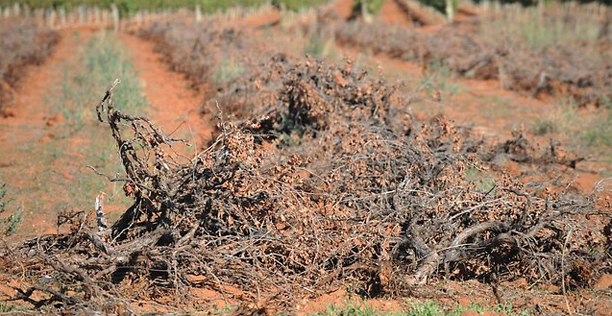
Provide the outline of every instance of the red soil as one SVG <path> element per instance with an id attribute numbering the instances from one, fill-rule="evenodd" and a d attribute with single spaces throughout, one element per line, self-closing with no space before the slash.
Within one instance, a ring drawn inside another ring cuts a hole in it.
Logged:
<path id="1" fill-rule="evenodd" d="M 498 80 L 482 80 L 462 78 L 442 78 L 438 77 L 437 80 L 456 87 L 457 91 L 454 95 L 445 95 L 443 90 L 433 91 L 427 96 L 432 102 L 412 103 L 416 115 L 433 115 L 441 113 L 453 121 L 457 126 L 468 127 L 477 133 L 492 140 L 503 141 L 511 139 L 513 130 L 524 129 L 529 133 L 536 122 L 547 118 L 558 110 L 553 100 L 539 99 L 523 95 L 503 88 Z M 418 63 L 405 61 L 387 56 L 383 54 L 373 55 L 364 54 L 363 49 L 346 46 L 336 46 L 336 49 L 347 55 L 377 66 L 388 79 L 394 79 L 406 81 L 411 90 L 422 84 L 423 77 L 427 75 L 426 70 Z M 605 178 L 604 170 L 610 170 L 611 164 L 599 158 L 600 162 L 581 162 L 577 170 L 567 169 L 568 174 L 576 174 L 572 187 L 586 194 L 593 193 L 594 184 Z M 567 141 L 562 135 L 552 134 L 532 138 L 543 148 L 547 147 L 551 138 L 558 140 Z M 602 201 L 612 200 L 612 183 L 609 183 L 599 195 Z M 417 29 L 423 32 L 429 32 L 443 25 L 433 25 Z M 591 115 L 588 109 L 580 109 L 580 117 Z M 389 13 L 395 15 L 400 11 L 390 8 Z M 381 16 L 380 19 L 389 21 L 395 19 Z M 521 174 L 521 170 L 516 170 L 512 172 L 517 176 Z M 390 3 L 395 1 L 386 1 L 385 7 Z M 417 92 L 407 91 L 412 94 Z"/>
<path id="2" fill-rule="evenodd" d="M 331 9 L 342 18 L 346 20 L 347 19 L 351 17 L 353 9 L 354 1 L 355 0 L 336 0 L 329 4 L 329 8 Z"/>
<path id="3" fill-rule="evenodd" d="M 315 313 L 319 313 L 325 311 L 325 309 L 331 306 L 335 306 L 341 308 L 347 304 L 347 299 L 351 296 L 343 290 L 338 290 L 329 294 L 325 294 L 315 299 L 305 299 L 298 306 L 297 311 L 297 315 L 311 315 Z M 369 307 L 379 312 L 394 313 L 401 313 L 405 308 L 404 304 L 398 300 L 370 299 L 362 303 L 366 306 Z M 350 300 L 349 304 L 359 303 L 360 299 Z"/>
<path id="4" fill-rule="evenodd" d="M 259 28 L 272 25 L 275 25 L 279 23 L 281 19 L 281 15 L 279 11 L 274 10 L 270 12 L 256 15 L 248 17 L 243 21 L 240 22 L 241 27 L 255 28 Z"/>
<path id="5" fill-rule="evenodd" d="M 395 0 L 388 0 L 383 2 L 384 3 L 378 14 L 380 21 L 384 23 L 400 25 L 400 26 L 413 27 L 415 26 L 410 17 L 403 9 Z"/>
<path id="6" fill-rule="evenodd" d="M 155 123 L 162 127 L 164 132 L 169 133 L 174 137 L 187 139 L 191 143 L 195 145 L 196 149 L 202 146 L 210 138 L 213 127 L 210 122 L 210 118 L 202 118 L 200 111 L 203 99 L 197 92 L 190 88 L 187 79 L 181 74 L 170 71 L 162 59 L 162 55 L 154 52 L 154 43 L 143 40 L 135 36 L 123 34 L 119 37 L 130 51 L 133 58 L 133 62 L 137 69 L 144 89 L 144 93 L 150 106 L 149 112 Z"/>
<path id="7" fill-rule="evenodd" d="M 56 210 L 46 206 L 60 196 L 27 196 L 22 191 L 38 191 L 43 187 L 51 184 L 39 182 L 38 175 L 41 170 L 49 167 L 30 157 L 25 157 L 22 148 L 29 146 L 36 147 L 55 137 L 51 129 L 55 124 L 61 124 L 62 117 L 51 117 L 49 107 L 45 101 L 45 97 L 52 83 L 62 79 L 63 71 L 58 65 L 71 65 L 75 47 L 82 46 L 91 35 L 92 30 L 85 28 L 79 30 L 80 36 L 74 37 L 74 30 L 61 30 L 61 39 L 55 50 L 41 66 L 29 68 L 23 78 L 15 96 L 15 104 L 11 109 L 11 116 L 0 120 L 0 147 L 2 151 L 0 158 L 0 174 L 10 189 L 10 196 L 13 200 L 12 206 L 23 206 L 24 216 L 20 227 L 17 233 L 18 239 L 42 234 L 55 232 Z M 38 198 L 40 201 L 31 201 Z M 42 206 L 34 208 L 34 205 Z"/>
<path id="8" fill-rule="evenodd" d="M 209 118 L 201 117 L 200 108 L 203 98 L 199 97 L 182 75 L 170 71 L 160 55 L 154 52 L 153 43 L 128 35 L 120 35 L 121 39 L 130 50 L 144 86 L 144 92 L 150 105 L 150 114 L 165 132 L 175 131 L 172 136 L 187 138 L 199 147 L 210 138 L 212 130 Z M 13 168 L 31 174 L 46 166 L 24 164 L 20 156 L 19 146 L 35 141 L 43 141 L 54 136 L 49 134 L 49 128 L 56 124 L 62 124 L 62 117 L 49 117 L 44 99 L 46 87 L 58 77 L 56 65 L 69 62 L 75 47 L 82 45 L 91 33 L 81 31 L 82 36 L 76 40 L 71 31 L 64 31 L 63 38 L 54 54 L 41 66 L 30 71 L 23 80 L 23 84 L 16 97 L 16 106 L 13 111 L 14 117 L 0 119 L 0 146 L 3 150 L 0 156 L 0 174 L 3 168 Z M 551 110 L 546 103 L 532 98 L 523 97 L 499 87 L 498 82 L 461 79 L 452 79 L 453 83 L 460 85 L 460 92 L 452 97 L 452 102 L 441 102 L 441 111 L 461 125 L 469 125 L 482 134 L 503 138 L 509 135 L 508 124 L 541 117 Z M 462 300 L 472 302 L 479 297 L 490 297 L 489 289 L 482 285 L 464 284 L 453 287 L 450 281 L 445 288 L 450 294 L 457 294 L 456 303 Z M 422 75 L 422 66 L 382 56 L 374 56 L 373 59 L 385 69 L 403 73 L 418 78 Z M 304 314 L 320 311 L 330 304 L 341 304 L 346 296 L 342 290 L 313 300 L 303 300 L 299 313 Z M 25 217 L 22 227 L 37 234 L 53 231 L 55 212 Z M 584 172 L 577 177 L 576 186 L 587 192 L 592 191 L 594 183 L 603 177 L 599 174 Z M 562 295 L 550 295 L 541 299 L 534 296 L 533 301 L 523 302 L 523 296 L 519 305 L 526 306 L 537 303 L 547 307 L 563 300 Z M 505 115 L 489 116 L 482 110 L 491 104 L 490 97 L 502 100 L 500 107 L 511 112 Z M 352 0 L 333 2 L 341 16 L 348 16 L 352 7 Z M 397 301 L 378 301 L 373 303 L 377 308 L 384 307 L 392 312 L 401 309 Z M 224 300 L 216 292 L 203 291 L 195 294 L 199 298 L 213 300 L 221 304 Z M 386 10 L 394 9 L 389 4 L 395 1 L 386 1 L 382 19 L 390 22 L 398 20 L 403 24 L 397 11 L 386 17 Z M 26 186 L 26 180 L 14 177 L 5 179 L 9 186 L 18 190 Z M 598 290 L 610 289 L 612 276 L 604 275 L 596 286 Z M 595 309 L 596 314 L 605 315 L 611 302 L 609 296 L 601 301 L 603 307 Z M 254 25 L 276 20 L 275 16 L 252 20 Z M 506 288 L 510 294 L 518 287 L 510 283 Z M 345 47 L 345 52 L 355 56 L 355 51 Z M 569 300 L 577 301 L 583 299 L 577 294 Z M 18 194 L 17 202 L 26 199 Z M 480 292 L 469 295 L 474 291 L 480 287 Z M 0 293 L 9 291 L 0 287 Z M 556 310 L 564 310 L 562 305 Z M 519 170 L 508 170 L 513 173 Z"/>

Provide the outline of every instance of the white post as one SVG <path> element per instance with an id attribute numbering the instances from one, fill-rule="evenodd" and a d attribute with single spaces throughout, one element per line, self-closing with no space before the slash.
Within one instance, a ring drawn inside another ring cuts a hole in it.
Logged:
<path id="1" fill-rule="evenodd" d="M 39 8 L 37 9 L 35 9 L 35 14 L 36 22 L 38 26 L 44 26 L 44 19 L 45 19 L 44 15 L 45 13 L 43 9 Z"/>
<path id="2" fill-rule="evenodd" d="M 101 11 L 98 6 L 94 7 L 94 17 L 95 23 L 100 24 L 102 22 L 101 15 Z"/>
<path id="3" fill-rule="evenodd" d="M 85 9 L 84 5 L 80 5 L 78 8 L 78 14 L 79 20 L 78 24 L 83 25 L 85 22 Z"/>
<path id="4" fill-rule="evenodd" d="M 371 13 L 369 12 L 367 4 L 365 0 L 361 0 L 361 14 L 364 22 L 367 23 L 372 23 L 373 19 L 373 17 Z"/>
<path id="5" fill-rule="evenodd" d="M 453 0 L 446 0 L 446 15 L 448 22 L 453 22 L 454 20 L 454 9 Z"/>
<path id="6" fill-rule="evenodd" d="M 133 19 L 134 23 L 133 23 L 136 27 L 140 27 L 141 25 L 141 14 L 140 10 L 134 14 Z"/>
<path id="7" fill-rule="evenodd" d="M 90 25 L 93 24 L 93 15 L 92 8 L 88 6 L 87 5 L 85 12 L 86 19 L 86 23 Z"/>
<path id="8" fill-rule="evenodd" d="M 47 23 L 49 28 L 53 29 L 55 26 L 55 16 L 56 18 L 55 10 L 51 8 L 47 10 Z"/>
<path id="9" fill-rule="evenodd" d="M 96 19 L 95 12 L 93 8 L 94 7 L 88 7 L 87 11 L 88 13 L 88 20 L 90 24 L 94 24 L 96 23 Z"/>
<path id="10" fill-rule="evenodd" d="M 491 4 L 489 0 L 486 0 L 482 2 L 481 7 L 484 13 L 488 13 L 490 12 L 490 8 Z"/>
<path id="11" fill-rule="evenodd" d="M 545 3 L 544 0 L 538 0 L 537 7 L 540 20 L 541 19 L 543 18 L 544 14 Z"/>
<path id="12" fill-rule="evenodd" d="M 76 25 L 78 24 L 79 20 L 79 8 L 77 7 L 73 7 L 71 10 L 71 24 Z"/>
<path id="13" fill-rule="evenodd" d="M 111 3 L 111 11 L 113 23 L 113 26 L 114 32 L 118 32 L 120 27 L 119 23 L 120 23 L 119 11 L 117 6 L 113 3 L 112 5 Z"/>
<path id="14" fill-rule="evenodd" d="M 31 15 L 31 11 L 28 5 L 26 4 L 25 3 L 23 7 L 24 17 L 27 19 L 29 19 Z"/>
<path id="15" fill-rule="evenodd" d="M 493 4 L 494 13 L 497 14 L 499 14 L 501 12 L 502 8 L 502 6 L 500 2 L 498 1 L 494 1 Z"/>
<path id="16" fill-rule="evenodd" d="M 60 27 L 62 27 L 62 28 L 66 26 L 66 11 L 64 7 L 60 7 L 59 10 L 59 17 Z"/>
<path id="17" fill-rule="evenodd" d="M 195 7 L 195 21 L 196 23 L 200 23 L 202 18 L 202 14 L 201 9 L 199 4 L 198 3 Z"/>
<path id="18" fill-rule="evenodd" d="M 14 3 L 13 10 L 15 17 L 19 17 L 21 13 L 21 9 L 19 3 L 15 2 L 17 3 Z"/>

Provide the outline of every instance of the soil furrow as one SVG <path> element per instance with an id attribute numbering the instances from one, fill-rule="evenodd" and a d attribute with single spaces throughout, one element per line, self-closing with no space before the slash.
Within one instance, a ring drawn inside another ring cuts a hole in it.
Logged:
<path id="1" fill-rule="evenodd" d="M 0 177 L 7 184 L 14 208 L 20 207 L 24 213 L 23 220 L 17 234 L 24 237 L 37 235 L 54 231 L 53 227 L 56 220 L 56 211 L 47 207 L 54 196 L 43 196 L 33 193 L 41 190 L 44 186 L 53 185 L 40 176 L 42 170 L 49 168 L 39 159 L 33 158 L 32 155 L 39 157 L 45 155 L 42 148 L 46 142 L 55 137 L 52 130 L 55 125 L 60 124 L 63 119 L 58 116 L 53 116 L 48 104 L 47 96 L 60 86 L 64 71 L 74 65 L 75 47 L 81 46 L 91 35 L 90 31 L 82 30 L 77 37 L 74 30 L 63 30 L 61 34 L 61 39 L 51 56 L 40 66 L 30 68 L 25 75 L 15 96 L 15 105 L 10 109 L 12 116 L 0 120 L 0 147 L 3 151 L 0 155 Z"/>
<path id="2" fill-rule="evenodd" d="M 213 128 L 209 117 L 202 117 L 201 108 L 204 98 L 198 95 L 196 89 L 192 88 L 190 82 L 181 74 L 170 70 L 168 66 L 163 60 L 162 55 L 156 52 L 154 48 L 155 44 L 131 35 L 124 34 L 119 37 L 130 51 L 133 58 L 133 62 L 139 72 L 140 79 L 143 84 L 144 92 L 150 106 L 149 114 L 158 125 L 167 133 L 172 133 L 173 137 L 186 139 L 198 148 L 210 139 Z"/>

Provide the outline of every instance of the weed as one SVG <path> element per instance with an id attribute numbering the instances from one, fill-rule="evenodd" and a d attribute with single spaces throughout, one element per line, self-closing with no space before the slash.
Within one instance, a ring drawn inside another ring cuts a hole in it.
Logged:
<path id="1" fill-rule="evenodd" d="M 213 81 L 218 85 L 224 85 L 234 80 L 238 77 L 245 72 L 245 68 L 240 64 L 229 58 L 224 56 L 219 64 L 215 68 L 213 74 Z"/>
<path id="2" fill-rule="evenodd" d="M 432 301 L 416 301 L 410 302 L 410 307 L 403 311 L 388 311 L 376 310 L 371 304 L 367 304 L 367 302 L 346 302 L 342 308 L 335 305 L 330 306 L 323 312 L 313 314 L 312 316 L 459 316 L 464 309 L 459 306 L 446 312 L 441 305 Z"/>
<path id="3" fill-rule="evenodd" d="M 119 111 L 135 112 L 146 106 L 146 101 L 142 93 L 137 73 L 129 59 L 128 51 L 117 44 L 113 34 L 109 32 L 101 32 L 99 36 L 90 41 L 86 47 L 85 51 L 85 55 L 87 59 L 87 67 L 91 86 L 105 87 L 116 78 L 121 78 L 122 82 L 115 91 L 115 96 Z"/>
<path id="4" fill-rule="evenodd" d="M 322 3 L 326 2 L 326 0 L 272 0 L 272 4 L 276 5 L 277 6 L 281 6 L 281 5 L 288 9 L 293 10 L 300 10 L 307 7 L 318 5 Z"/>
<path id="5" fill-rule="evenodd" d="M 62 91 L 61 95 L 59 99 L 59 103 L 65 106 L 61 106 L 61 112 L 62 116 L 66 119 L 69 130 L 68 133 L 73 134 L 81 130 L 85 125 L 83 119 L 83 110 L 74 109 L 74 106 L 69 106 L 74 102 L 75 97 L 74 93 L 71 88 L 68 70 L 64 70 L 62 78 Z M 84 85 L 84 81 L 81 81 L 81 77 L 79 77 L 79 82 Z"/>
<path id="6" fill-rule="evenodd" d="M 117 108 L 126 112 L 133 113 L 147 105 L 137 75 L 129 59 L 128 52 L 120 46 L 112 33 L 102 32 L 93 36 L 82 49 L 75 52 L 74 61 L 55 84 L 48 91 L 45 97 L 51 111 L 50 116 L 61 115 L 64 119 L 64 123 L 51 126 L 50 132 L 56 136 L 43 143 L 30 142 L 22 148 L 24 157 L 31 157 L 31 162 L 53 167 L 40 170 L 34 174 L 21 174 L 20 177 L 27 177 L 27 186 L 20 188 L 20 193 L 29 198 L 23 202 L 26 212 L 41 210 L 60 210 L 73 207 L 82 208 L 93 204 L 93 200 L 100 190 L 108 193 L 107 200 L 108 204 L 121 205 L 127 204 L 127 199 L 120 193 L 122 189 L 92 172 L 85 167 L 89 164 L 105 174 L 114 175 L 123 172 L 122 167 L 116 163 L 119 159 L 114 147 L 114 142 L 99 126 L 93 108 L 100 96 L 90 92 L 102 90 L 117 77 L 121 78 L 122 84 L 117 87 L 116 95 L 121 101 L 117 103 Z M 15 214 L 7 225 L 11 232 L 16 228 L 20 217 Z M 54 196 L 52 203 L 44 197 Z M 7 171 L 6 176 L 11 176 L 12 171 Z"/>
<path id="7" fill-rule="evenodd" d="M 489 174 L 485 172 L 479 170 L 475 168 L 468 168 L 465 172 L 467 180 L 472 183 L 475 183 L 478 189 L 483 192 L 488 192 L 494 189 L 495 185 L 496 185 L 493 177 Z"/>
<path id="8" fill-rule="evenodd" d="M 612 101 L 609 96 L 605 95 L 603 96 L 602 96 L 600 101 L 604 108 L 605 107 L 607 109 L 612 110 Z"/>
<path id="9" fill-rule="evenodd" d="M 213 12 L 222 11 L 236 6 L 251 7 L 259 7 L 271 3 L 278 7 L 282 6 L 291 10 L 299 10 L 303 8 L 320 4 L 327 0 L 228 0 L 181 0 L 163 1 L 165 0 L 151 1 L 117 0 L 118 1 L 95 0 L 86 1 L 78 0 L 56 0 L 52 1 L 44 0 L 30 0 L 26 2 L 32 8 L 45 8 L 52 7 L 57 8 L 62 7 L 73 8 L 86 3 L 89 5 L 98 6 L 108 9 L 111 3 L 115 3 L 119 9 L 121 16 L 129 16 L 139 10 L 149 10 L 172 9 L 192 7 L 199 5 L 204 12 Z M 0 0 L 0 7 L 5 6 L 12 6 L 15 1 L 11 0 Z"/>
<path id="10" fill-rule="evenodd" d="M 442 307 L 436 303 L 431 301 L 426 301 L 424 302 L 420 301 L 412 303 L 410 308 L 405 315 L 410 316 L 426 316 L 451 315 L 446 313 L 445 313 Z"/>
<path id="11" fill-rule="evenodd" d="M 381 0 L 355 0 L 354 3 L 353 11 L 356 12 L 361 12 L 361 6 L 365 4 L 367 12 L 371 14 L 376 14 L 382 7 L 385 1 Z"/>
<path id="12" fill-rule="evenodd" d="M 557 13 L 562 8 L 556 7 L 549 7 L 549 14 L 544 14 L 536 6 L 515 11 L 509 10 L 502 15 L 493 19 L 486 19 L 482 20 L 481 34 L 491 42 L 510 41 L 509 45 L 519 45 L 537 49 L 558 45 L 562 46 L 574 43 L 595 43 L 599 33 L 600 25 L 598 19 L 594 19 L 587 11 L 583 12 L 577 7 L 571 16 L 565 13 Z"/>
<path id="13" fill-rule="evenodd" d="M 537 135 L 545 135 L 556 131 L 558 129 L 557 128 L 554 122 L 550 119 L 539 119 L 541 120 L 536 120 L 534 123 L 534 134 Z"/>
<path id="14" fill-rule="evenodd" d="M 323 55 L 325 48 L 325 39 L 321 37 L 316 34 L 311 34 L 308 38 L 308 42 L 306 46 L 304 48 L 304 53 L 310 55 L 317 57 L 321 57 Z"/>
<path id="15" fill-rule="evenodd" d="M 609 113 L 607 117 L 601 118 L 597 118 L 583 133 L 581 137 L 588 145 L 603 145 L 608 147 L 612 147 L 612 113 Z"/>
<path id="16" fill-rule="evenodd" d="M 5 218 L 0 219 L 0 233 L 4 236 L 8 236 L 13 234 L 17 230 L 19 223 L 22 221 L 23 215 L 19 206 L 16 210 L 10 211 L 10 214 Z M 13 202 L 9 199 L 7 199 L 7 188 L 5 183 L 0 180 L 0 216 L 8 212 L 9 206 Z"/>
<path id="17" fill-rule="evenodd" d="M 371 305 L 362 302 L 360 303 L 347 303 L 344 307 L 340 308 L 334 305 L 328 307 L 325 312 L 313 314 L 312 316 L 391 316 L 400 315 L 400 313 L 391 313 L 379 311 L 375 310 Z"/>
<path id="18" fill-rule="evenodd" d="M 225 315 L 232 311 L 233 307 L 228 305 L 228 306 L 223 307 L 221 308 L 213 307 L 212 312 L 212 314 L 217 315 Z"/>
<path id="19" fill-rule="evenodd" d="M 11 308 L 7 306 L 5 302 L 0 302 L 0 313 L 7 313 L 11 311 Z"/>
<path id="20" fill-rule="evenodd" d="M 122 83 L 117 89 L 116 93 L 119 109 L 123 111 L 135 111 L 143 106 L 146 102 L 140 91 L 141 91 L 135 72 L 129 60 L 127 51 L 118 46 L 111 33 L 101 32 L 86 44 L 82 59 L 83 67 L 75 71 L 65 70 L 62 77 L 60 96 L 47 98 L 51 108 L 57 109 L 66 121 L 63 137 L 68 137 L 77 133 L 87 126 L 91 126 L 93 118 L 91 105 L 96 99 L 89 92 L 106 86 L 116 78 L 122 78 Z"/>
<path id="21" fill-rule="evenodd" d="M 566 98 L 556 101 L 556 108 L 549 116 L 537 121 L 533 125 L 533 133 L 537 135 L 544 135 L 553 132 L 563 134 L 578 145 L 612 147 L 612 112 L 607 108 L 599 109 L 600 114 L 591 118 L 585 118 L 583 114 L 579 113 L 578 107 L 575 100 L 571 98 Z"/>
<path id="22" fill-rule="evenodd" d="M 98 34 L 87 43 L 83 52 L 82 63 L 83 67 L 78 71 L 70 76 L 69 91 L 64 100 L 67 121 L 73 120 L 89 128 L 81 132 L 80 136 L 89 139 L 98 139 L 103 137 L 102 131 L 94 127 L 98 124 L 90 107 L 98 97 L 87 92 L 105 87 L 116 78 L 121 78 L 122 84 L 117 87 L 115 94 L 118 109 L 125 112 L 134 113 L 145 107 L 147 103 L 143 95 L 138 76 L 130 60 L 127 50 L 117 44 L 117 40 L 112 33 L 103 32 Z M 108 139 L 108 141 L 96 144 L 85 143 L 76 150 L 85 157 L 84 162 L 111 174 L 115 174 L 123 171 L 118 166 L 105 170 L 110 161 L 116 159 L 113 140 Z M 106 180 L 92 173 L 81 174 L 77 180 L 79 190 L 71 190 L 70 195 L 75 199 L 83 203 L 90 203 L 91 197 L 94 193 L 104 189 L 107 185 Z M 114 194 L 109 194 L 109 200 L 120 197 Z M 51 146 L 58 146 L 58 144 L 51 144 Z"/>
<path id="23" fill-rule="evenodd" d="M 578 123 L 576 110 L 578 107 L 571 98 L 567 98 L 556 101 L 554 110 L 547 116 L 538 120 L 533 123 L 532 130 L 535 135 L 544 135 L 552 133 L 561 133 L 569 136 L 573 134 L 574 131 L 578 129 Z"/>
<path id="24" fill-rule="evenodd" d="M 422 77 L 422 83 L 425 88 L 425 91 L 430 94 L 435 91 L 441 91 L 445 95 L 451 97 L 459 93 L 461 90 L 460 86 L 451 82 L 452 78 L 456 77 L 456 74 L 444 62 L 439 59 L 435 58 L 429 64 L 427 68 L 428 70 L 427 74 Z"/>
<path id="25" fill-rule="evenodd" d="M 315 33 L 311 33 L 308 37 L 307 42 L 303 50 L 304 54 L 310 55 L 319 58 L 326 58 L 333 54 L 332 48 L 333 48 L 334 39 L 333 35 L 327 36 L 323 36 Z"/>

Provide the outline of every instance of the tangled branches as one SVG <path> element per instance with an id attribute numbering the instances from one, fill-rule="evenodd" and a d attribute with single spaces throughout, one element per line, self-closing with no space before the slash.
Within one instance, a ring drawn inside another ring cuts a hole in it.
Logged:
<path id="1" fill-rule="evenodd" d="M 565 47 L 554 46 L 535 49 L 517 48 L 504 38 L 494 41 L 488 40 L 480 36 L 476 32 L 458 29 L 454 26 L 442 29 L 431 34 L 405 28 L 390 28 L 381 24 L 349 23 L 340 23 L 335 26 L 335 33 L 340 43 L 371 50 L 375 53 L 382 53 L 398 59 L 418 62 L 425 69 L 443 66 L 461 76 L 471 78 L 499 80 L 504 88 L 526 93 L 536 97 L 547 95 L 571 95 L 581 106 L 589 104 L 606 105 L 611 96 L 610 83 L 611 76 L 608 50 L 602 49 L 586 58 L 582 47 L 569 49 Z"/>
<path id="2" fill-rule="evenodd" d="M 346 64 L 343 68 L 310 61 L 300 64 L 285 63 L 292 69 L 268 80 L 282 80 L 272 94 L 272 107 L 256 118 L 239 122 L 220 122 L 218 138 L 194 157 L 184 157 L 172 149 L 177 140 L 163 135 L 147 119 L 118 112 L 113 103 L 113 85 L 97 108 L 98 118 L 109 125 L 125 170 L 125 177 L 110 180 L 125 182 L 124 190 L 135 202 L 111 227 L 98 226 L 84 214 L 64 214 L 62 222 L 71 224 L 70 234 L 45 236 L 21 245 L 2 258 L 8 266 L 24 266 L 38 285 L 20 290 L 19 298 L 48 309 L 76 310 L 133 311 L 134 301 L 147 300 L 166 302 L 169 296 L 177 306 L 198 299 L 192 288 L 211 288 L 227 299 L 241 299 L 257 310 L 274 306 L 293 307 L 296 298 L 324 293 L 348 285 L 367 296 L 403 294 L 433 278 L 476 279 L 489 283 L 524 276 L 533 281 L 541 280 L 587 287 L 598 272 L 609 268 L 607 247 L 604 229 L 588 227 L 585 215 L 610 219 L 596 210 L 589 199 L 571 198 L 550 192 L 539 196 L 508 176 L 490 173 L 479 152 L 489 150 L 452 127 L 443 117 L 424 122 L 390 115 L 400 100 L 393 96 L 393 89 Z M 495 179 L 488 188 L 466 176 L 472 169 Z M 45 300 L 34 300 L 32 292 L 46 292 Z"/>

